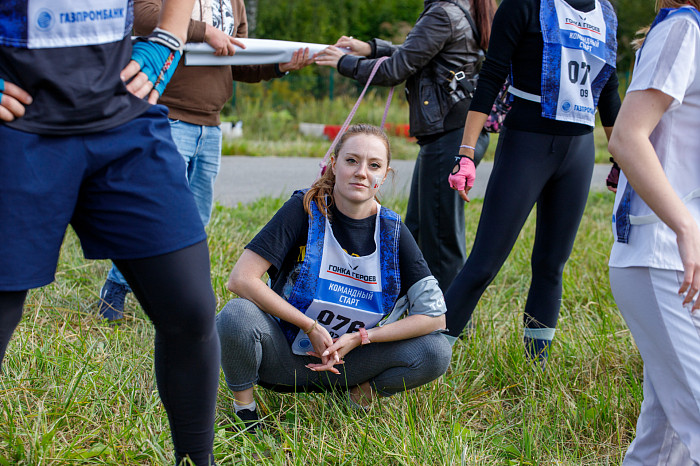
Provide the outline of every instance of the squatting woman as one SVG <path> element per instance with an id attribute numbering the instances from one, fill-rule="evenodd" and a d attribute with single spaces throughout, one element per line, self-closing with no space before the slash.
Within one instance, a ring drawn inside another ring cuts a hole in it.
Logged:
<path id="1" fill-rule="evenodd" d="M 222 364 L 228 387 L 234 392 L 236 412 L 240 418 L 252 424 L 258 419 L 253 393 L 255 384 L 282 391 L 347 390 L 350 403 L 366 406 L 377 396 L 387 396 L 428 383 L 445 372 L 451 356 L 450 345 L 441 333 L 445 326 L 445 305 L 437 281 L 431 274 L 413 238 L 395 213 L 379 204 L 374 197 L 390 169 L 389 143 L 381 129 L 367 125 L 353 125 L 342 137 L 337 145 L 328 170 L 308 191 L 295 193 L 247 246 L 231 273 L 227 287 L 241 297 L 229 302 L 217 317 L 217 326 L 222 347 Z M 271 278 L 271 288 L 260 279 L 267 272 Z"/>

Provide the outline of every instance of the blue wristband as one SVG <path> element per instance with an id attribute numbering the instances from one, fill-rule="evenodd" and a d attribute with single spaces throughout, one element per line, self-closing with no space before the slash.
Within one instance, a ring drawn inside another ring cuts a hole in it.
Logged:
<path id="1" fill-rule="evenodd" d="M 133 46 L 132 59 L 138 63 L 150 82 L 154 84 L 154 88 L 161 96 L 171 78 L 181 57 L 181 53 L 158 43 L 144 39 L 139 38 Z"/>
<path id="2" fill-rule="evenodd" d="M 1 77 L 0 80 L 0 93 L 3 93 L 5 89 L 5 79 L 4 81 Z"/>

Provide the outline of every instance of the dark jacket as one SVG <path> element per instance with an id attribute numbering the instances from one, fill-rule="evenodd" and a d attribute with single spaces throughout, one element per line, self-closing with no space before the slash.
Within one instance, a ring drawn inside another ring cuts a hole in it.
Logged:
<path id="1" fill-rule="evenodd" d="M 453 91 L 449 86 L 453 76 L 452 72 L 464 71 L 468 78 L 473 78 L 478 71 L 483 55 L 470 25 L 462 9 L 450 2 L 442 0 L 426 0 L 424 10 L 402 45 L 393 45 L 385 40 L 375 39 L 370 41 L 372 52 L 368 58 L 348 55 L 342 57 L 338 64 L 338 72 L 365 84 L 378 57 L 387 56 L 391 57 L 382 63 L 371 83 L 390 87 L 405 81 L 410 113 L 410 132 L 412 136 L 424 136 L 438 134 L 454 128 L 446 128 L 444 124 L 446 115 L 457 102 L 472 98 L 459 88 Z M 454 0 L 467 9 L 472 10 L 468 0 Z"/>

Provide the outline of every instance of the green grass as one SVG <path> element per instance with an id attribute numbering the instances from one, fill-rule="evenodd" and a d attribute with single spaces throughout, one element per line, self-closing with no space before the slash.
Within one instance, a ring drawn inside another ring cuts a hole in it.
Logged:
<path id="1" fill-rule="evenodd" d="M 235 111 L 223 118 L 232 121 L 237 121 L 240 114 L 243 121 L 243 137 L 224 141 L 223 155 L 320 157 L 324 156 L 331 142 L 323 138 L 318 138 L 302 135 L 298 130 L 298 123 L 303 122 L 341 125 L 354 105 L 355 98 L 337 97 L 332 101 L 327 98 L 317 99 L 299 100 L 296 94 L 289 93 L 285 104 L 275 105 L 258 94 L 246 95 L 237 99 Z M 385 107 L 385 97 L 372 89 L 367 93 L 352 122 L 363 122 L 379 125 Z M 415 159 L 419 150 L 414 139 L 389 135 L 393 156 L 397 159 Z M 408 123 L 408 105 L 402 94 L 398 94 L 393 98 L 388 115 L 387 122 L 402 124 Z M 610 155 L 607 149 L 607 141 L 602 127 L 598 121 L 595 131 L 596 155 L 596 163 L 608 163 Z M 493 133 L 484 160 L 493 160 L 497 143 L 498 135 Z"/>
<path id="2" fill-rule="evenodd" d="M 466 465 L 596 465 L 619 464 L 634 432 L 634 425 L 642 397 L 642 362 L 617 310 L 608 287 L 606 260 L 611 243 L 609 220 L 613 197 L 602 193 L 591 195 L 574 251 L 565 271 L 561 317 L 548 369 L 543 372 L 525 362 L 522 348 L 521 317 L 530 277 L 529 258 L 534 232 L 534 215 L 530 218 L 504 268 L 484 295 L 475 314 L 475 329 L 470 340 L 457 342 L 448 374 L 430 385 L 377 402 L 367 416 L 357 415 L 326 395 L 280 394 L 260 389 L 255 392 L 268 429 L 258 436 L 230 432 L 232 397 L 224 387 L 220 388 L 216 424 L 215 451 L 219 464 Z M 106 262 L 84 261 L 75 235 L 70 231 L 65 240 L 55 283 L 29 294 L 23 319 L 9 347 L 0 384 L 2 407 L 0 417 L 0 464 L 172 464 L 173 457 L 166 417 L 154 388 L 152 369 L 153 329 L 133 299 L 127 305 L 127 323 L 113 329 L 94 317 L 96 298 L 109 266 Z M 226 278 L 243 247 L 285 199 L 264 199 L 254 204 L 235 208 L 216 207 L 209 229 L 213 284 L 220 309 L 232 295 L 224 289 Z M 473 237 L 481 207 L 477 199 L 467 206 L 468 239 Z M 386 205 L 405 213 L 406 200 L 387 200 Z"/>

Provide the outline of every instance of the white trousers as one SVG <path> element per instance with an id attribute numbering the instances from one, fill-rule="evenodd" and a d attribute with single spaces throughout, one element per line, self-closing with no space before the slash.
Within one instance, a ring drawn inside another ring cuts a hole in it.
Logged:
<path id="1" fill-rule="evenodd" d="M 644 398 L 636 429 L 636 436 L 625 456 L 623 466 L 642 465 L 700 465 L 700 310 L 693 314 L 682 306 L 683 297 L 678 295 L 683 276 L 683 272 L 641 267 L 616 268 L 610 267 L 610 283 L 615 300 L 634 338 L 644 362 Z"/>

